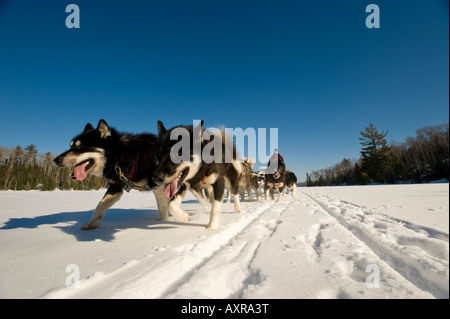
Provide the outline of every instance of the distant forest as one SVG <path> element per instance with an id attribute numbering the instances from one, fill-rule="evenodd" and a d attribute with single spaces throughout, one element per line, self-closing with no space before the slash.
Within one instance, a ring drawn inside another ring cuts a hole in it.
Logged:
<path id="1" fill-rule="evenodd" d="M 371 183 L 421 183 L 445 178 L 449 179 L 449 124 L 434 126 L 427 126 L 416 131 L 416 136 L 407 138 L 405 142 L 388 144 L 386 140 L 387 132 L 379 132 L 374 125 L 370 124 L 360 135 L 361 155 L 360 159 L 349 159 L 345 158 L 339 163 L 331 167 L 307 173 L 307 186 L 356 185 L 363 185 Z M 107 187 L 107 180 L 90 175 L 82 182 L 72 180 L 69 168 L 58 168 L 53 163 L 54 154 L 49 153 L 39 154 L 35 145 L 31 144 L 23 148 L 19 146 L 12 148 L 0 147 L 0 190 L 89 190 Z"/>
<path id="2" fill-rule="evenodd" d="M 416 131 L 416 136 L 407 138 L 405 142 L 388 144 L 386 140 L 387 132 L 379 132 L 372 123 L 360 133 L 361 155 L 360 159 L 345 159 L 331 167 L 314 171 L 306 175 L 307 186 L 357 185 L 364 185 L 372 183 L 390 184 L 399 183 L 420 183 L 443 179 L 449 179 L 449 123 L 441 125 L 424 127 Z"/>

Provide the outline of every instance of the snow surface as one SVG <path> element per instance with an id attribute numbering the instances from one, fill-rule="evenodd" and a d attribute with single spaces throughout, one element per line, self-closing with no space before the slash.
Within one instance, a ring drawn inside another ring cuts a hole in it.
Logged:
<path id="1" fill-rule="evenodd" d="M 134 192 L 125 195 L 106 215 L 99 229 L 88 231 L 78 230 L 88 220 L 105 191 L 0 192 L 0 297 L 5 298 L 449 298 L 449 184 L 411 185 L 299 188 L 295 197 L 285 196 L 281 202 L 242 202 L 243 212 L 235 214 L 233 204 L 223 204 L 220 229 L 211 233 L 204 230 L 210 216 L 190 193 L 181 206 L 191 215 L 190 223 L 160 222 L 154 194 Z M 76 274 L 71 265 L 76 265 L 81 279 L 78 288 L 67 288 L 66 280 Z"/>

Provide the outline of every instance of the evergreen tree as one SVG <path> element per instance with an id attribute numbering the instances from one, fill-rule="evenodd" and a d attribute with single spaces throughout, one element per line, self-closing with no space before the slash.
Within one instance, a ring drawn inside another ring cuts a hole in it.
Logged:
<path id="1" fill-rule="evenodd" d="M 307 172 L 306 177 L 306 182 L 307 186 L 313 186 L 313 183 L 309 174 Z"/>
<path id="2" fill-rule="evenodd" d="M 38 152 L 37 153 L 36 145 L 32 144 L 31 144 L 26 147 L 25 148 L 25 152 L 24 156 L 25 160 L 25 165 L 27 166 L 34 165 L 32 166 L 36 165 L 36 160 Z"/>
<path id="3" fill-rule="evenodd" d="M 23 163 L 24 159 L 24 152 L 22 147 L 18 145 L 14 150 L 12 156 L 12 161 L 13 163 L 18 165 Z"/>
<path id="4" fill-rule="evenodd" d="M 371 123 L 366 127 L 364 131 L 361 131 L 361 138 L 359 138 L 362 148 L 361 152 L 363 163 L 362 168 L 363 172 L 366 172 L 371 180 L 377 182 L 384 182 L 385 180 L 384 176 L 388 162 L 388 153 L 390 149 L 385 138 L 389 131 L 378 132 L 377 128 Z"/>

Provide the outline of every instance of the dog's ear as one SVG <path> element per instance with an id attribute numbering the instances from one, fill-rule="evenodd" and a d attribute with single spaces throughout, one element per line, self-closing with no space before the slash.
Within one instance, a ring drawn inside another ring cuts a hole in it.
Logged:
<path id="1" fill-rule="evenodd" d="M 249 157 L 247 158 L 246 159 L 245 157 L 244 162 L 248 164 L 250 168 L 253 168 L 256 162 L 255 159 L 251 158 L 253 157 Z"/>
<path id="2" fill-rule="evenodd" d="M 157 123 L 158 131 L 158 135 L 161 135 L 167 132 L 167 131 L 163 124 L 159 119 Z"/>
<path id="3" fill-rule="evenodd" d="M 204 122 L 202 119 L 201 121 L 195 120 L 193 123 L 193 132 L 194 134 L 193 139 L 194 143 L 202 143 L 203 141 L 203 128 Z M 198 123 L 198 125 L 195 124 Z"/>
<path id="4" fill-rule="evenodd" d="M 100 134 L 101 138 L 106 138 L 109 136 L 111 136 L 111 130 L 109 126 L 108 125 L 105 120 L 101 119 L 98 124 L 97 130 L 101 133 Z"/>
<path id="5" fill-rule="evenodd" d="M 195 120 L 194 123 L 194 127 L 195 125 L 194 129 L 199 130 L 202 134 L 204 130 L 204 121 L 202 120 L 198 121 L 200 120 Z M 196 123 L 198 123 L 197 127 L 196 125 L 195 127 Z"/>
<path id="6" fill-rule="evenodd" d="M 83 133 L 84 133 L 94 130 L 94 129 L 91 123 L 87 123 L 84 129 Z"/>

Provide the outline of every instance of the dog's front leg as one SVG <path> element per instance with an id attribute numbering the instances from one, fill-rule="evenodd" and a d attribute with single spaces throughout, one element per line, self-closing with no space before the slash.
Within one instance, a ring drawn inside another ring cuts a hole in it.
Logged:
<path id="1" fill-rule="evenodd" d="M 269 199 L 269 194 L 271 194 L 273 196 L 271 193 L 272 185 L 268 185 L 272 183 L 266 183 L 264 187 L 265 195 L 265 199 L 268 203 Z"/>
<path id="2" fill-rule="evenodd" d="M 291 192 L 290 190 L 291 196 L 295 196 L 296 194 L 297 185 L 295 184 L 294 184 L 292 189 Z"/>
<path id="3" fill-rule="evenodd" d="M 187 190 L 187 186 L 183 185 L 182 186 L 178 192 L 175 196 L 170 202 L 169 205 L 169 209 L 170 213 L 171 213 L 176 221 L 185 222 L 189 221 L 189 215 L 182 209 L 181 208 L 181 203 L 186 194 Z"/>
<path id="4" fill-rule="evenodd" d="M 108 189 L 104 196 L 97 206 L 94 213 L 91 218 L 89 222 L 85 224 L 81 227 L 81 230 L 89 230 L 98 228 L 102 219 L 109 208 L 120 199 L 123 193 L 123 188 L 117 185 L 111 184 Z"/>
<path id="5" fill-rule="evenodd" d="M 256 200 L 259 201 L 261 200 L 261 198 L 257 185 L 256 187 L 254 186 L 253 188 L 255 192 L 256 196 Z"/>
<path id="6" fill-rule="evenodd" d="M 241 207 L 240 198 L 239 194 L 235 194 L 237 195 L 234 195 L 234 207 L 236 212 L 240 213 L 241 211 Z"/>
<path id="7" fill-rule="evenodd" d="M 209 231 L 217 230 L 219 228 L 220 222 L 221 207 L 223 199 L 225 186 L 225 182 L 223 177 L 219 177 L 216 181 L 212 186 L 213 192 L 214 197 L 213 198 L 209 224 L 207 225 L 206 230 Z M 235 195 L 235 201 L 238 196 L 240 195 Z"/>
<path id="8" fill-rule="evenodd" d="M 168 219 L 169 209 L 168 211 L 169 202 L 168 198 L 164 195 L 164 186 L 162 185 L 157 188 L 153 190 L 157 203 L 158 208 L 160 215 L 160 217 L 162 221 L 166 221 Z"/>
<path id="9" fill-rule="evenodd" d="M 249 201 L 253 201 L 254 199 L 253 200 L 252 190 L 252 186 L 250 184 L 250 180 L 249 183 L 247 185 L 246 190 L 248 195 L 248 199 Z M 241 198 L 244 199 L 244 197 Z"/>
<path id="10" fill-rule="evenodd" d="M 230 204 L 231 202 L 231 193 L 227 187 L 226 195 L 227 197 L 226 204 Z"/>
<path id="11" fill-rule="evenodd" d="M 209 211 L 209 207 L 205 198 L 203 195 L 203 190 L 200 188 L 193 185 L 191 185 L 189 189 L 191 192 L 198 200 L 201 204 L 205 212 Z"/>
<path id="12" fill-rule="evenodd" d="M 279 196 L 278 194 L 277 202 L 279 202 L 282 198 L 285 192 L 285 187 L 283 186 L 279 188 Z"/>

